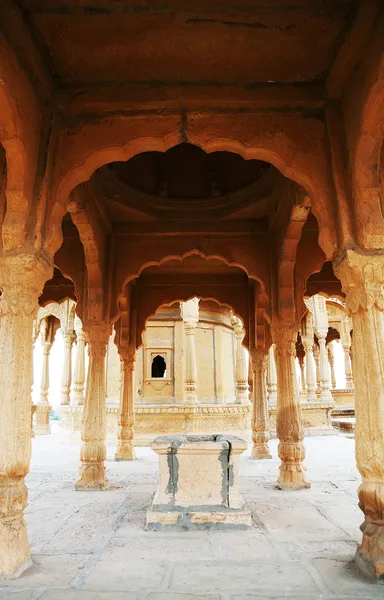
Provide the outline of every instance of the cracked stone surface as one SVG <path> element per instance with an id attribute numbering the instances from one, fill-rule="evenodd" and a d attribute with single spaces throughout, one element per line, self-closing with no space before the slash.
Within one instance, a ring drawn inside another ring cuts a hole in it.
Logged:
<path id="1" fill-rule="evenodd" d="M 294 600 L 349 600 L 360 598 L 371 600 L 384 597 L 384 586 L 361 578 L 354 565 L 353 558 L 359 540 L 362 515 L 357 505 L 357 489 L 360 479 L 355 467 L 353 439 L 340 436 L 313 437 L 306 440 L 308 476 L 313 488 L 299 491 L 283 492 L 274 487 L 278 472 L 277 441 L 271 441 L 272 461 L 253 461 L 249 450 L 241 457 L 240 490 L 252 513 L 254 527 L 247 531 L 226 531 L 148 532 L 144 530 L 146 512 L 157 486 L 158 458 L 149 448 L 137 448 L 137 462 L 113 462 L 115 447 L 109 447 L 107 465 L 110 488 L 102 492 L 75 492 L 80 445 L 64 443 L 58 434 L 34 438 L 31 471 L 27 479 L 29 502 L 26 518 L 34 565 L 16 581 L 0 582 L 0 600 L 222 600 Z"/>

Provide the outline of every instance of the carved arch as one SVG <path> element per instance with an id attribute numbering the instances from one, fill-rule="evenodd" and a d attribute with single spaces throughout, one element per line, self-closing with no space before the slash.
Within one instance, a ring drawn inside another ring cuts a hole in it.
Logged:
<path id="1" fill-rule="evenodd" d="M 330 204 L 330 195 L 329 166 L 319 150 L 319 161 L 322 165 L 316 177 L 311 167 L 308 168 L 308 153 L 306 148 L 300 148 L 295 140 L 287 134 L 279 134 L 279 144 L 276 143 L 276 136 L 265 134 L 265 138 L 261 137 L 257 145 L 228 137 L 206 136 L 202 137 L 187 132 L 188 142 L 198 146 L 208 153 L 224 150 L 237 153 L 246 159 L 257 159 L 271 163 L 287 177 L 304 187 L 311 198 L 313 209 L 320 223 L 320 242 L 327 256 L 331 257 L 337 246 L 333 208 Z M 133 137 L 119 145 L 107 144 L 90 152 L 92 134 L 96 135 L 96 129 L 91 127 L 90 131 L 79 131 L 77 135 L 89 136 L 90 146 L 86 147 L 86 139 L 82 139 L 83 146 L 72 153 L 76 158 L 76 163 L 59 177 L 54 194 L 54 203 L 47 217 L 46 228 L 47 232 L 46 249 L 48 253 L 54 253 L 60 243 L 61 234 L 59 224 L 65 212 L 70 193 L 79 184 L 90 179 L 95 170 L 107 163 L 115 161 L 125 161 L 142 152 L 153 151 L 165 152 L 182 141 L 178 128 L 163 136 Z M 123 136 L 122 132 L 116 133 L 116 123 L 111 122 L 109 136 Z M 127 124 L 121 119 L 121 129 L 127 128 Z M 313 148 L 321 147 L 318 142 Z M 100 131 L 95 139 L 100 139 Z M 126 136 L 129 137 L 129 124 Z M 67 149 L 66 154 L 71 154 Z"/>

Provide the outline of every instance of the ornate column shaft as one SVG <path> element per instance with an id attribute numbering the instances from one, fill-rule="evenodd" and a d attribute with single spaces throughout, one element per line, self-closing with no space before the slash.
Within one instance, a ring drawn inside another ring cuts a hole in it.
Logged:
<path id="1" fill-rule="evenodd" d="M 268 407 L 265 384 L 265 372 L 267 357 L 265 353 L 260 350 L 254 350 L 250 355 L 250 361 L 252 372 L 252 403 L 253 407 L 252 426 L 252 439 L 253 443 L 252 452 L 252 458 L 257 459 L 269 459 L 271 456 L 268 444 L 270 436 L 269 431 L 269 422 Z"/>
<path id="2" fill-rule="evenodd" d="M 353 375 L 351 357 L 351 346 L 352 342 L 350 332 L 351 328 L 350 317 L 345 317 L 342 321 L 342 330 L 341 341 L 344 353 L 344 365 L 345 369 L 346 389 L 353 389 L 354 385 L 353 379 Z"/>
<path id="3" fill-rule="evenodd" d="M 301 391 L 305 393 L 306 391 L 306 380 L 305 361 L 305 357 L 306 356 L 302 355 L 298 358 L 300 370 L 300 375 Z"/>
<path id="4" fill-rule="evenodd" d="M 305 450 L 303 442 L 304 437 L 301 419 L 301 410 L 299 393 L 297 384 L 295 362 L 297 329 L 293 324 L 288 328 L 286 322 L 278 321 L 272 325 L 272 336 L 275 347 L 275 355 L 278 385 L 277 396 L 277 435 L 279 439 L 278 453 L 281 461 L 278 485 L 281 489 L 298 489 L 310 487 L 305 475 L 306 470 L 303 463 L 305 456 Z"/>
<path id="5" fill-rule="evenodd" d="M 316 381 L 316 390 L 319 394 L 320 392 L 320 350 L 318 345 L 314 343 L 313 346 L 313 354 L 315 363 Z"/>
<path id="6" fill-rule="evenodd" d="M 86 335 L 88 346 L 89 362 L 82 425 L 82 444 L 80 458 L 81 462 L 79 478 L 76 484 L 76 490 L 93 490 L 104 489 L 108 484 L 104 462 L 106 457 L 106 409 L 105 386 L 105 361 L 107 345 L 111 332 L 111 325 L 104 323 L 92 323 L 87 326 Z"/>
<path id="7" fill-rule="evenodd" d="M 332 344 L 330 343 L 327 348 L 328 360 L 330 368 L 331 380 L 332 389 L 336 389 L 336 377 L 334 361 L 334 352 Z"/>
<path id="8" fill-rule="evenodd" d="M 236 388 L 236 397 L 235 404 L 249 404 L 248 379 L 248 368 L 247 370 L 248 363 L 245 350 L 242 343 L 245 337 L 245 333 L 241 322 L 239 318 L 233 315 L 232 322 L 235 334 L 236 346 L 235 366 Z"/>
<path id="9" fill-rule="evenodd" d="M 63 357 L 62 375 L 61 380 L 60 403 L 62 405 L 69 405 L 70 403 L 71 378 L 72 376 L 72 346 L 74 338 L 73 332 L 67 331 L 63 331 L 64 352 Z"/>
<path id="10" fill-rule="evenodd" d="M 306 380 L 307 400 L 309 402 L 313 402 L 317 400 L 316 395 L 316 366 L 313 351 L 314 335 L 312 317 L 312 315 L 309 311 L 302 323 L 302 330 L 301 334 L 305 355 Z"/>
<path id="11" fill-rule="evenodd" d="M 135 361 L 133 355 L 122 355 L 121 360 L 121 377 L 120 400 L 120 404 L 118 424 L 118 441 L 117 450 L 115 456 L 116 461 L 135 460 L 134 441 L 134 415 L 133 378 Z"/>
<path id="12" fill-rule="evenodd" d="M 267 382 L 268 400 L 270 405 L 276 404 L 277 400 L 277 376 L 275 360 L 274 353 L 274 349 L 272 345 L 268 350 L 267 367 Z"/>
<path id="13" fill-rule="evenodd" d="M 356 417 L 355 440 L 357 466 L 362 476 L 362 482 L 358 490 L 359 506 L 365 515 L 365 520 L 361 527 L 363 534 L 362 542 L 357 551 L 356 562 L 363 571 L 380 578 L 384 579 L 384 392 L 384 255 L 365 255 L 349 250 L 339 265 L 335 264 L 335 273 L 340 278 L 346 297 L 347 308 L 352 315 L 353 327 L 352 347 L 354 358 L 355 406 Z"/>
<path id="14" fill-rule="evenodd" d="M 35 418 L 35 433 L 41 435 L 50 434 L 51 430 L 50 431 L 49 417 L 51 409 L 52 408 L 48 401 L 49 393 L 49 387 L 50 383 L 49 378 L 49 357 L 52 346 L 52 342 L 46 340 L 46 332 L 42 331 L 42 337 L 43 355 L 42 368 L 40 392 L 40 398 L 36 407 Z"/>
<path id="15" fill-rule="evenodd" d="M 319 351 L 319 366 L 320 388 L 320 400 L 323 402 L 334 402 L 330 391 L 331 386 L 330 377 L 330 372 L 326 344 L 326 339 L 328 332 L 328 316 L 325 298 L 319 295 L 316 295 L 311 298 L 311 302 L 313 311 L 314 330 L 318 339 Z"/>
<path id="16" fill-rule="evenodd" d="M 27 505 L 27 489 L 23 480 L 28 473 L 31 454 L 31 396 L 32 374 L 32 337 L 33 323 L 38 307 L 38 298 L 46 281 L 52 275 L 52 268 L 43 260 L 32 255 L 24 255 L 0 258 L 0 282 L 3 294 L 0 299 L 0 313 L 1 319 L 0 338 L 0 424 L 0 579 L 14 579 L 31 564 L 30 553 L 23 512 Z"/>
<path id="17" fill-rule="evenodd" d="M 330 390 L 330 372 L 328 360 L 328 356 L 326 346 L 326 334 L 318 332 L 317 336 L 318 338 L 319 348 L 320 352 L 319 356 L 320 360 L 319 365 L 320 387 L 320 400 L 324 402 L 334 401 L 333 400 Z"/>
<path id="18" fill-rule="evenodd" d="M 184 395 L 184 402 L 188 404 L 198 404 L 197 391 L 197 367 L 195 343 L 195 330 L 199 319 L 198 306 L 199 301 L 196 297 L 186 302 L 181 302 L 181 314 L 184 322 L 185 342 L 185 372 Z"/>
<path id="19" fill-rule="evenodd" d="M 75 363 L 74 366 L 73 380 L 71 404 L 74 406 L 84 405 L 85 373 L 85 345 L 86 341 L 84 332 L 81 323 L 75 324 L 77 342 L 76 343 Z"/>

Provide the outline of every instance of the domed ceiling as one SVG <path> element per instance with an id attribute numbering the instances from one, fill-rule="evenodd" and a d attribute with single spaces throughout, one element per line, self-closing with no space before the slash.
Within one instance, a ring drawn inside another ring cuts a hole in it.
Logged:
<path id="1" fill-rule="evenodd" d="M 224 151 L 208 154 L 198 147 L 187 143 L 183 143 L 163 153 L 159 152 L 147 152 L 137 155 L 127 162 L 117 162 L 106 166 L 121 181 L 139 191 L 153 196 L 183 200 L 195 200 L 222 196 L 239 190 L 258 181 L 267 171 L 271 165 L 262 161 L 254 160 L 245 160 L 240 155 Z"/>

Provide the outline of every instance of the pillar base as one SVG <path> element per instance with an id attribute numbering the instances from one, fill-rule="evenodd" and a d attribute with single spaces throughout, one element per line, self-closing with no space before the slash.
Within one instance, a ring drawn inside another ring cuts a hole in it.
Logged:
<path id="1" fill-rule="evenodd" d="M 370 548 L 371 552 L 370 556 L 378 557 L 378 560 L 372 560 L 364 553 L 363 548 L 365 545 L 363 539 L 363 544 L 356 549 L 355 562 L 359 570 L 365 575 L 371 578 L 384 582 L 384 559 L 383 552 L 380 548 L 377 539 L 374 543 L 376 548 Z M 384 529 L 383 527 L 373 526 L 379 529 Z M 383 531 L 380 536 L 384 537 Z M 382 546 L 383 548 L 383 542 L 381 542 Z M 380 553 L 381 555 L 381 561 L 380 558 Z"/>
<path id="2" fill-rule="evenodd" d="M 305 456 L 305 450 L 302 442 L 280 442 L 278 449 L 279 458 L 281 459 L 280 469 L 280 473 L 277 484 L 278 488 L 285 490 L 296 490 L 310 488 L 311 484 L 306 480 L 306 469 L 303 463 Z"/>
<path id="3" fill-rule="evenodd" d="M 108 488 L 109 484 L 106 476 L 106 472 L 104 464 L 83 464 L 80 469 L 80 476 L 78 480 L 75 485 L 76 491 L 99 491 Z"/>
<path id="4" fill-rule="evenodd" d="M 312 487 L 311 486 L 311 483 L 306 480 L 305 473 L 305 468 L 301 465 L 285 464 L 280 466 L 280 475 L 277 483 L 277 487 L 282 490 L 298 490 Z"/>
<path id="5" fill-rule="evenodd" d="M 39 405 L 39 403 L 36 407 L 35 416 L 35 422 L 34 431 L 36 435 L 46 435 L 51 433 L 51 430 L 49 420 L 49 416 L 52 408 L 51 405 Z"/>
<path id="6" fill-rule="evenodd" d="M 252 448 L 252 453 L 251 455 L 253 459 L 270 459 L 273 457 L 272 456 L 267 445 L 256 445 L 254 444 Z"/>
<path id="7" fill-rule="evenodd" d="M 16 578 L 32 564 L 30 556 L 30 550 L 27 535 L 26 524 L 23 517 L 23 510 L 27 505 L 27 490 L 25 484 L 21 481 L 12 481 L 0 488 L 0 505 L 3 509 L 1 514 L 0 523 L 0 580 L 8 580 Z"/>
<path id="8" fill-rule="evenodd" d="M 120 461 L 131 461 L 136 459 L 133 440 L 127 441 L 123 443 L 119 443 L 115 455 L 115 461 L 119 462 Z"/>

